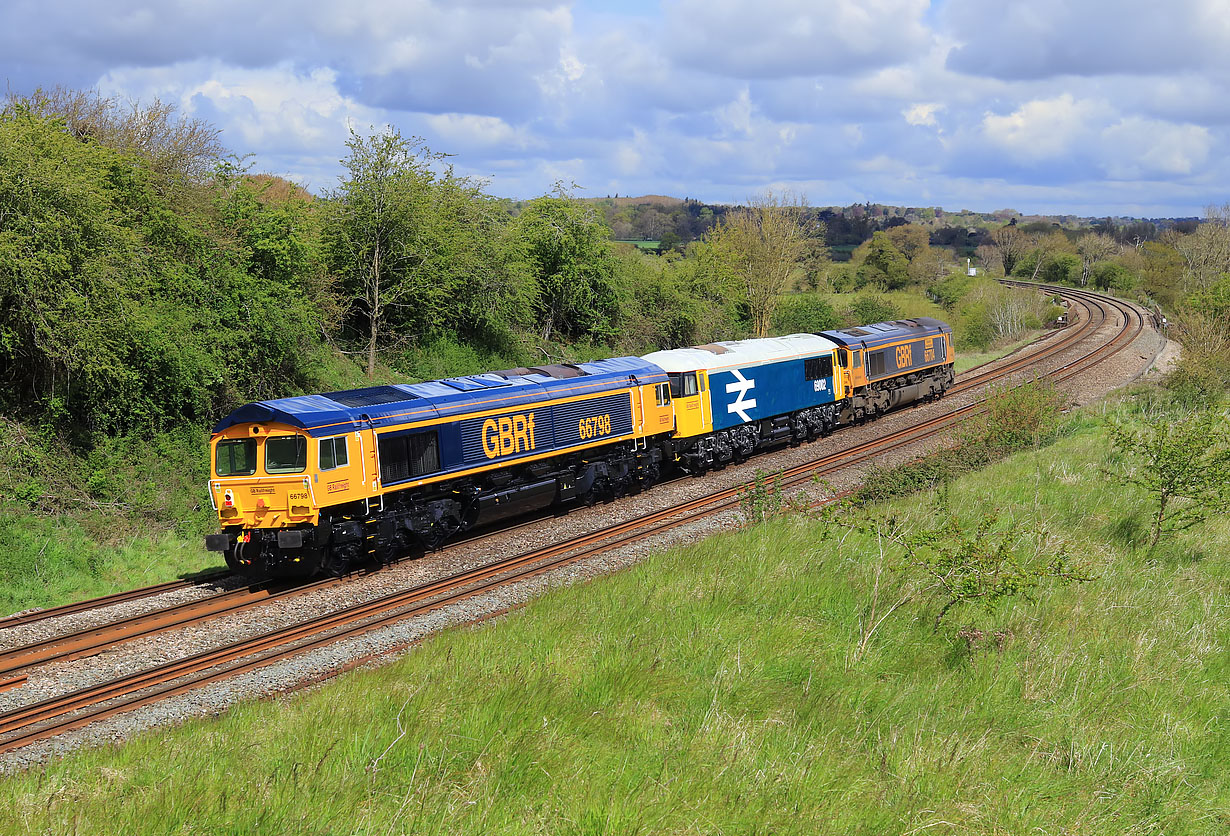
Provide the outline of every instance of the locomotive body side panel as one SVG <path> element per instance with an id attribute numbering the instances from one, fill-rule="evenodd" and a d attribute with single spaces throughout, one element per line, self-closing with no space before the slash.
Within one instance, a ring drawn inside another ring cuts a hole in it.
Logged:
<path id="1" fill-rule="evenodd" d="M 834 402 L 835 398 L 831 355 L 712 370 L 709 374 L 713 429 L 720 430 L 759 419 L 782 415 Z M 825 372 L 808 380 L 808 360 L 826 361 Z"/>

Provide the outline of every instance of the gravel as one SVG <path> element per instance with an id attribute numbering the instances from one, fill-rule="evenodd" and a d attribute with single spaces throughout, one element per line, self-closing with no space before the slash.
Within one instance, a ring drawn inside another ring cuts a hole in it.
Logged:
<path id="1" fill-rule="evenodd" d="M 608 505 L 577 509 L 566 515 L 515 528 L 370 574 L 352 577 L 343 584 L 125 644 L 91 657 L 31 669 L 26 685 L 0 693 L 0 713 L 72 691 L 403 590 L 510 555 L 545 547 L 678 503 L 750 481 L 757 471 L 773 472 L 814 460 L 825 453 L 866 442 L 980 398 L 978 392 L 966 392 L 887 415 L 872 424 L 845 428 L 829 438 L 756 456 L 751 462 L 697 478 L 680 479 Z M 635 564 L 651 553 L 737 527 L 742 521 L 736 510 L 700 519 L 588 559 L 297 656 L 0 756 L 0 773 L 18 771 L 78 748 L 120 741 L 136 732 L 221 713 L 240 701 L 266 697 L 311 684 L 357 664 L 383 662 L 408 652 L 420 638 L 450 626 L 471 622 L 526 602 L 553 587 L 581 582 Z M 1158 374 L 1176 355 L 1176 347 L 1155 331 L 1146 329 L 1126 350 L 1063 385 L 1075 404 L 1086 404 L 1146 374 Z M 14 647 L 95 624 L 211 595 L 242 583 L 234 578 L 213 584 L 180 590 L 87 613 L 0 630 L 0 647 Z M 894 465 L 916 458 L 944 441 L 932 438 L 875 457 L 879 465 Z M 855 465 L 826 477 L 838 491 L 857 487 L 867 465 Z M 1046 368 L 1059 368 L 1083 352 L 1075 347 L 1044 363 Z M 1119 329 L 1114 315 L 1094 335 L 1103 342 Z M 1013 357 L 1033 354 L 1045 347 L 1046 339 L 1016 352 Z M 1016 380 L 1030 379 L 1032 371 L 1014 374 Z"/>

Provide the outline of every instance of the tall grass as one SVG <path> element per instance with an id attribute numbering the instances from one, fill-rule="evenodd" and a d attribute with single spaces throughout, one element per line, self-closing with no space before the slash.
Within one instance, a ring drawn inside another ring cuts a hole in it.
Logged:
<path id="1" fill-rule="evenodd" d="M 158 582 L 221 565 L 220 557 L 204 552 L 203 535 L 218 525 L 204 486 L 208 477 L 207 435 L 188 430 L 96 439 L 88 451 L 77 451 L 61 439 L 39 429 L 0 419 L 0 614 L 56 604 Z"/>
<path id="2" fill-rule="evenodd" d="M 1026 526 L 1044 526 L 1098 576 L 1091 584 L 1038 588 L 1035 600 L 995 610 L 956 609 L 935 629 L 936 600 L 922 597 L 900 607 L 864 642 L 874 600 L 894 601 L 908 582 L 891 551 L 863 533 L 825 539 L 815 522 L 794 515 L 660 554 L 617 576 L 551 593 L 496 623 L 445 632 L 385 669 L 353 673 L 312 693 L 274 702 L 244 704 L 219 718 L 140 738 L 119 748 L 82 752 L 2 782 L 0 832 L 385 834 L 390 833 L 1225 833 L 1230 826 L 1229 734 L 1230 523 L 1221 519 L 1152 551 L 1142 548 L 1140 530 L 1147 499 L 1105 481 L 1106 443 L 1101 427 L 1091 420 L 1050 447 L 1025 453 L 950 483 L 944 501 L 968 520 L 989 508 Z M 881 508 L 905 527 L 922 526 L 934 513 L 935 497 L 924 493 Z"/>

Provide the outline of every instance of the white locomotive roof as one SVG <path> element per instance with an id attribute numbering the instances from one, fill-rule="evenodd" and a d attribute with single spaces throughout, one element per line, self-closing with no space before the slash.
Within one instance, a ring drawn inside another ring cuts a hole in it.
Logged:
<path id="1" fill-rule="evenodd" d="M 692 347 L 659 351 L 644 355 L 642 359 L 657 365 L 668 373 L 701 370 L 711 371 L 732 368 L 758 365 L 798 357 L 810 356 L 834 350 L 839 345 L 825 337 L 813 334 L 794 334 L 782 337 L 717 342 L 704 347 Z"/>

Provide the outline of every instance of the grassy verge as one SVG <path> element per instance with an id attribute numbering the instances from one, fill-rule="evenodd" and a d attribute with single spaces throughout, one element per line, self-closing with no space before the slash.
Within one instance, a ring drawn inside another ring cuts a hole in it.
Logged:
<path id="1" fill-rule="evenodd" d="M 163 581 L 222 565 L 219 558 L 203 549 L 203 535 L 217 526 L 205 489 L 207 477 L 207 437 L 201 432 L 150 433 L 139 437 L 100 439 L 85 453 L 35 429 L 0 419 L 0 614 L 58 604 Z"/>
<path id="2" fill-rule="evenodd" d="M 989 509 L 1026 530 L 1046 529 L 1097 577 L 1086 585 L 1038 587 L 1033 602 L 1018 600 L 994 611 L 959 607 L 935 630 L 936 598 L 914 596 L 868 633 L 868 627 L 911 587 L 879 540 L 857 533 L 824 538 L 816 522 L 794 516 L 661 554 L 620 575 L 547 595 L 498 623 L 446 632 L 392 666 L 351 675 L 310 694 L 274 703 L 256 703 L 113 749 L 80 753 L 0 784 L 0 832 L 181 833 L 910 833 L 1225 833 L 1230 826 L 1230 738 L 1228 734 L 1230 521 L 1223 519 L 1146 551 L 1146 499 L 1105 479 L 1107 439 L 1098 421 L 1085 420 L 1050 448 L 1019 455 L 951 483 L 942 501 L 970 521 Z M 904 526 L 923 527 L 934 514 L 935 495 L 916 495 L 880 508 Z"/>
<path id="3" fill-rule="evenodd" d="M 990 348 L 983 352 L 964 352 L 958 353 L 954 362 L 955 372 L 959 374 L 981 365 L 992 362 L 1008 355 L 1017 350 L 1038 340 L 1048 332 L 1044 330 L 1027 332 L 1018 339 L 1008 343 Z"/>

